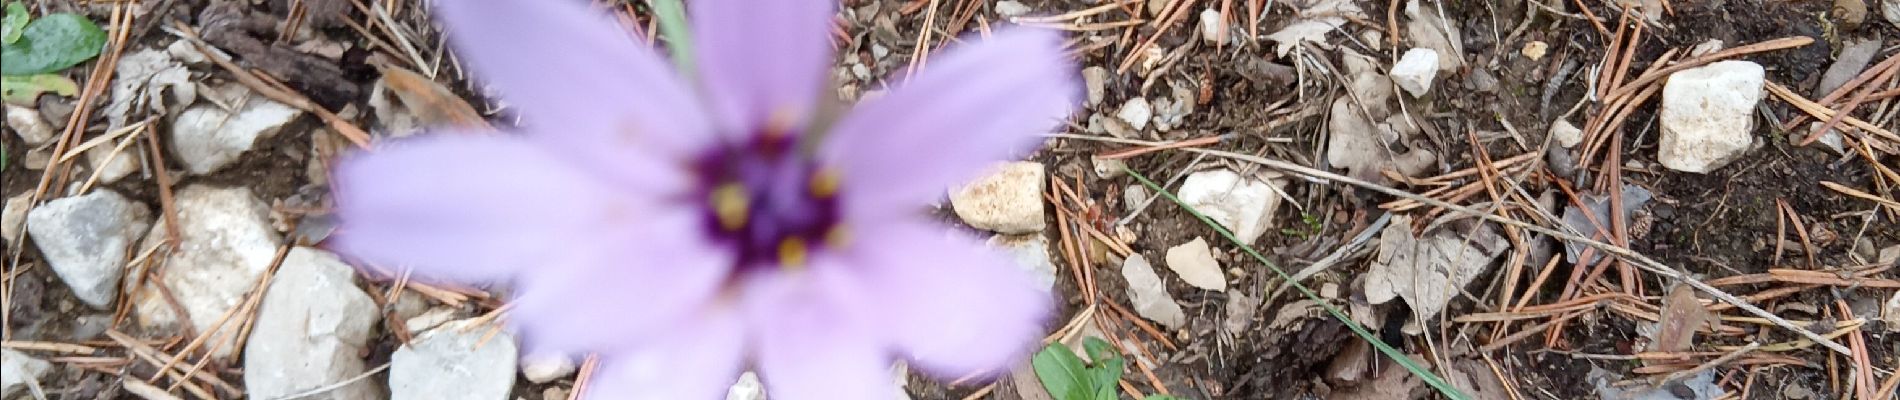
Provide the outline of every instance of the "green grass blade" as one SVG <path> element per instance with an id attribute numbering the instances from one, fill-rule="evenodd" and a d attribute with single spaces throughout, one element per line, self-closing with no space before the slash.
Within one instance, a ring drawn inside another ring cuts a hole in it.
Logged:
<path id="1" fill-rule="evenodd" d="M 1236 238 L 1231 232 L 1179 199 L 1165 188 L 1157 184 L 1144 175 L 1124 166 L 1123 170 L 1152 190 L 1176 204 L 1208 226 L 1256 260 L 1266 266 L 1283 280 L 1290 283 L 1303 295 L 1321 306 L 1325 311 L 1344 324 L 1354 333 L 1377 349 L 1381 353 L 1393 360 L 1448 398 L 1458 400 L 1466 400 L 1470 398 L 1441 378 L 1382 341 L 1339 309 L 1324 301 L 1312 290 L 1299 283 L 1292 280 L 1291 276 L 1252 247 Z"/>

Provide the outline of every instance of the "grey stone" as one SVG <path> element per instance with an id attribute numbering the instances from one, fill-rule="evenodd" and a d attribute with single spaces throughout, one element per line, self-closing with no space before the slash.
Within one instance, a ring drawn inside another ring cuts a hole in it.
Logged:
<path id="1" fill-rule="evenodd" d="M 30 202 L 32 193 L 26 192 L 10 198 L 4 202 L 4 206 L 0 206 L 0 237 L 9 245 L 15 243 L 24 228 L 28 211 L 31 206 Z"/>
<path id="2" fill-rule="evenodd" d="M 408 345 L 400 348 L 391 357 L 389 374 L 390 400 L 508 400 L 516 377 L 517 349 L 512 336 L 504 332 L 496 334 L 484 340 L 489 328 L 470 325 L 470 321 L 464 320 L 449 323 L 419 336 Z"/>
<path id="3" fill-rule="evenodd" d="M 52 365 L 45 361 L 37 359 L 11 349 L 0 349 L 0 398 L 12 399 L 16 393 L 28 390 L 28 381 L 38 382 L 51 370 Z"/>
<path id="4" fill-rule="evenodd" d="M 163 285 L 187 314 L 194 332 L 208 332 L 225 312 L 239 306 L 271 263 L 279 243 L 278 234 L 271 228 L 267 206 L 246 188 L 223 188 L 204 185 L 192 185 L 179 190 L 175 196 L 179 236 L 176 249 L 161 260 L 166 272 L 136 291 L 135 309 L 140 324 L 148 328 L 177 328 L 183 319 L 174 313 L 170 302 L 161 295 L 158 285 Z M 166 220 L 156 223 L 144 241 L 147 247 L 166 238 L 168 230 Z M 222 358 L 231 356 L 232 343 L 226 342 L 214 356 Z M 220 329 L 234 329 L 228 324 Z"/>
<path id="5" fill-rule="evenodd" d="M 1818 99 L 1839 88 L 1864 70 L 1871 62 L 1882 46 L 1881 40 L 1875 39 L 1864 39 L 1852 43 L 1843 48 L 1823 75 L 1821 80 L 1811 94 L 1812 98 Z"/>
<path id="6" fill-rule="evenodd" d="M 253 398 L 274 399 L 338 383 L 361 374 L 366 367 L 362 358 L 380 313 L 374 301 L 355 285 L 354 271 L 334 255 L 318 249 L 298 247 L 288 253 L 260 304 L 254 329 L 245 347 L 244 378 L 247 394 Z M 359 380 L 351 384 L 303 399 L 320 400 L 373 399 L 379 394 L 374 380 Z"/>
<path id="7" fill-rule="evenodd" d="M 1155 272 L 1151 264 L 1142 255 L 1136 254 L 1123 261 L 1121 272 L 1128 285 L 1128 296 L 1136 313 L 1143 317 L 1154 321 L 1172 329 L 1178 329 L 1184 325 L 1186 316 L 1183 309 L 1171 296 L 1162 280 Z"/>
<path id="8" fill-rule="evenodd" d="M 125 263 L 131 253 L 130 247 L 150 224 L 150 213 L 145 207 L 109 190 L 100 189 L 86 195 L 51 200 L 27 213 L 27 230 L 55 273 L 71 288 L 76 297 L 93 308 L 106 309 L 117 297 Z"/>
<path id="9" fill-rule="evenodd" d="M 1053 291 L 1057 269 L 1051 257 L 1049 242 L 1046 236 L 1041 234 L 1030 234 L 1026 235 L 996 235 L 987 240 L 987 244 L 992 247 L 1000 249 L 1011 256 L 1018 266 L 1031 274 L 1045 291 Z"/>
<path id="10" fill-rule="evenodd" d="M 1104 67 L 1098 66 L 1092 66 L 1082 70 L 1087 96 L 1087 104 L 1092 105 L 1101 104 L 1105 95 L 1105 89 L 1106 81 L 1110 75 Z"/>

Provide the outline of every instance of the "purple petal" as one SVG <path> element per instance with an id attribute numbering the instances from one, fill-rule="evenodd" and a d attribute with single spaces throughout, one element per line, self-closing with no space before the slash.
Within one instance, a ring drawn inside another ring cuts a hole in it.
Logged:
<path id="1" fill-rule="evenodd" d="M 700 215 L 690 208 L 653 210 L 610 234 L 574 240 L 567 244 L 563 252 L 540 262 L 545 267 L 521 278 L 510 318 L 533 348 L 570 353 L 611 351 L 641 345 L 648 336 L 663 335 L 677 329 L 676 324 L 704 311 L 730 273 L 732 253 L 712 247 L 699 233 Z"/>
<path id="2" fill-rule="evenodd" d="M 468 283 L 491 282 L 506 279 L 577 240 L 591 238 L 634 210 L 651 207 L 653 201 L 642 193 L 623 191 L 557 157 L 541 145 L 512 136 L 442 132 L 394 142 L 374 152 L 353 154 L 340 163 L 335 172 L 338 212 L 343 224 L 332 244 L 339 250 L 390 268 L 412 268 L 419 277 Z M 666 188 L 653 184 L 653 196 L 665 196 Z"/>
<path id="3" fill-rule="evenodd" d="M 450 0 L 436 2 L 440 19 L 450 31 L 449 39 L 479 79 L 500 90 L 505 100 L 516 107 L 538 139 L 550 141 L 602 168 L 615 169 L 635 152 L 653 151 L 662 156 L 694 155 L 710 137 L 705 115 L 689 88 L 653 50 L 635 42 L 631 34 L 602 13 L 588 9 L 581 0 Z"/>
<path id="4" fill-rule="evenodd" d="M 1060 35 L 1050 31 L 1019 28 L 1000 31 L 989 41 L 952 50 L 933 62 L 919 77 L 892 91 L 890 95 L 863 103 L 839 124 L 834 136 L 825 142 L 821 155 L 841 169 L 849 213 L 870 219 L 911 211 L 943 195 L 946 188 L 975 176 L 987 165 L 1006 158 L 1022 156 L 1042 141 L 1041 135 L 1066 117 L 1080 90 L 1073 67 L 1060 47 Z"/>
<path id="5" fill-rule="evenodd" d="M 888 399 L 896 392 L 889 349 L 878 331 L 870 305 L 879 299 L 865 298 L 867 289 L 842 265 L 816 260 L 803 271 L 762 274 L 747 282 L 743 305 L 756 351 L 758 371 L 771 400 L 855 400 Z"/>
<path id="6" fill-rule="evenodd" d="M 702 73 L 701 80 L 709 95 L 713 109 L 718 112 L 717 124 L 723 131 L 742 135 L 777 123 L 779 128 L 804 128 L 817 104 L 833 52 L 828 40 L 833 12 L 833 0 L 697 0 L 690 3 Z"/>
<path id="7" fill-rule="evenodd" d="M 1044 334 L 1044 323 L 1053 305 L 1049 294 L 1035 285 L 1033 278 L 1004 255 L 963 234 L 924 221 L 906 220 L 854 224 L 877 242 L 850 248 L 854 268 L 864 274 L 878 301 L 885 306 L 881 324 L 892 332 L 894 345 L 922 369 L 946 377 L 959 377 L 980 372 L 1001 373 L 1012 362 L 1028 354 L 1033 343 Z"/>
<path id="8" fill-rule="evenodd" d="M 744 355 L 744 325 L 735 311 L 714 311 L 678 326 L 666 334 L 641 343 L 637 349 L 609 354 L 603 357 L 597 374 L 592 378 L 583 395 L 586 399 L 627 400 L 722 399 L 739 374 Z"/>

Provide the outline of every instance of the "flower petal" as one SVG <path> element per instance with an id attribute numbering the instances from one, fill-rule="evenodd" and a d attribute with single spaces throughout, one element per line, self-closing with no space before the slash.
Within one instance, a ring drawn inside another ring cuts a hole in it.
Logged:
<path id="1" fill-rule="evenodd" d="M 552 141 L 565 150 L 585 155 L 587 161 L 611 169 L 635 151 L 655 151 L 661 156 L 692 153 L 706 145 L 709 129 L 705 114 L 689 88 L 656 53 L 633 40 L 632 34 L 602 13 L 588 9 L 581 0 L 456 0 L 436 2 L 439 18 L 450 31 L 449 39 L 479 79 L 500 90 L 505 100 L 518 107 L 526 125 L 533 127 L 538 139 Z"/>
<path id="2" fill-rule="evenodd" d="M 1040 29 L 1018 28 L 1000 31 L 988 41 L 950 50 L 916 78 L 881 98 L 864 102 L 841 122 L 821 150 L 823 156 L 842 171 L 849 213 L 868 218 L 909 212 L 941 196 L 948 187 L 975 176 L 989 163 L 1022 155 L 1044 140 L 1040 135 L 1066 117 L 1080 90 L 1072 64 L 1062 50 L 1058 34 Z"/>
<path id="3" fill-rule="evenodd" d="M 867 230 L 866 237 L 878 237 L 876 244 L 849 248 L 852 266 L 866 276 L 867 286 L 877 288 L 873 296 L 884 305 L 881 324 L 890 328 L 895 346 L 924 370 L 951 378 L 978 373 L 1001 373 L 1012 362 L 1028 354 L 1033 343 L 1045 332 L 1044 323 L 1053 306 L 1051 295 L 1035 285 L 1033 278 L 1001 253 L 964 234 L 920 220 L 909 219 L 852 225 Z"/>
<path id="4" fill-rule="evenodd" d="M 521 277 L 510 320 L 523 332 L 524 341 L 539 349 L 569 353 L 609 352 L 642 345 L 646 339 L 675 331 L 679 322 L 703 311 L 729 275 L 733 254 L 714 247 L 698 234 L 701 216 L 691 208 L 656 209 L 612 234 L 571 242 L 565 253 L 549 257 L 546 269 Z"/>
<path id="5" fill-rule="evenodd" d="M 667 334 L 642 343 L 637 349 L 609 354 L 603 357 L 597 374 L 590 380 L 583 397 L 587 399 L 630 400 L 721 399 L 739 375 L 745 352 L 744 325 L 735 310 L 712 311 L 678 327 Z"/>
<path id="6" fill-rule="evenodd" d="M 749 134 L 770 124 L 803 129 L 818 102 L 833 52 L 828 39 L 833 15 L 833 0 L 697 0 L 690 2 L 702 76 L 703 87 L 707 89 L 712 106 L 718 113 L 717 123 L 722 130 L 736 134 Z"/>
<path id="7" fill-rule="evenodd" d="M 864 297 L 866 289 L 849 275 L 851 271 L 833 263 L 814 260 L 807 270 L 795 272 L 761 274 L 747 282 L 743 302 L 757 356 L 758 370 L 771 400 L 857 400 L 890 399 L 897 389 L 891 372 L 892 360 L 887 343 L 877 333 L 870 306 L 874 300 Z"/>
<path id="8" fill-rule="evenodd" d="M 343 225 L 331 243 L 340 251 L 393 267 L 413 268 L 419 277 L 470 283 L 491 282 L 507 279 L 539 259 L 609 227 L 627 211 L 649 206 L 642 194 L 618 190 L 567 161 L 555 157 L 546 147 L 512 136 L 442 132 L 392 142 L 373 153 L 355 153 L 341 162 L 335 171 L 338 211 Z"/>

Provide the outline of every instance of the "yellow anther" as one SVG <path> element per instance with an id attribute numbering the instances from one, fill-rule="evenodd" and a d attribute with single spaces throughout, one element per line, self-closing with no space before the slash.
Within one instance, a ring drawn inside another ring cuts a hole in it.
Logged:
<path id="1" fill-rule="evenodd" d="M 750 197 L 745 187 L 738 183 L 726 183 L 715 188 L 711 191 L 709 202 L 722 228 L 731 231 L 735 231 L 745 226 L 749 217 L 750 205 Z"/>
<path id="2" fill-rule="evenodd" d="M 803 238 L 793 236 L 781 240 L 778 247 L 779 255 L 779 260 L 782 267 L 789 270 L 798 270 L 804 268 L 808 255 L 808 247 Z"/>
<path id="3" fill-rule="evenodd" d="M 826 245 L 832 248 L 840 248 L 848 244 L 850 237 L 849 231 L 842 225 L 834 225 L 826 232 L 825 239 Z"/>
<path id="4" fill-rule="evenodd" d="M 812 196 L 820 198 L 830 198 L 838 193 L 841 177 L 835 170 L 829 169 L 821 169 L 810 175 L 809 189 Z"/>

